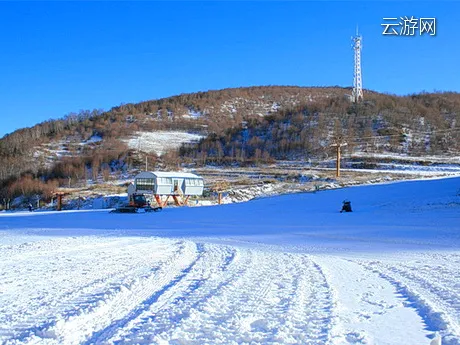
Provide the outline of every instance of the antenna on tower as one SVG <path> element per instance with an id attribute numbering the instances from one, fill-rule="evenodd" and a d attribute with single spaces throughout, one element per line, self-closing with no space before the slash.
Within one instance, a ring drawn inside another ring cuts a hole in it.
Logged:
<path id="1" fill-rule="evenodd" d="M 359 35 L 358 30 L 358 24 L 356 27 L 356 36 L 352 37 L 354 53 L 354 80 L 353 85 L 352 98 L 353 102 L 357 103 L 363 100 L 362 80 L 361 67 L 361 58 L 362 40 L 362 36 Z"/>

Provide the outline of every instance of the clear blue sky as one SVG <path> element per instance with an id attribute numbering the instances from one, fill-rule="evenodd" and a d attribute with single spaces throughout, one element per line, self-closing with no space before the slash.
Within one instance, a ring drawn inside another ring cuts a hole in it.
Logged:
<path id="1" fill-rule="evenodd" d="M 108 108 L 124 103 L 153 99 L 184 93 L 251 85 L 351 86 L 353 76 L 351 39 L 357 23 L 363 36 L 363 86 L 368 89 L 398 94 L 438 90 L 460 91 L 460 26 L 458 22 L 460 2 L 400 2 L 396 1 L 328 2 L 245 2 L 241 1 L 223 2 L 102 2 L 0 2 L 0 136 L 19 128 L 82 109 Z M 412 37 L 382 36 L 383 17 L 407 16 L 435 17 L 437 21 L 437 35 Z"/>

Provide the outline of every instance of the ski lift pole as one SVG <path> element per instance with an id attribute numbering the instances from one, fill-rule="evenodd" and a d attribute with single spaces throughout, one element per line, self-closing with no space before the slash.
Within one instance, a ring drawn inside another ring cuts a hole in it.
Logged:
<path id="1" fill-rule="evenodd" d="M 64 195 L 64 193 L 62 192 L 56 192 L 55 194 L 57 197 L 57 211 L 61 211 L 62 209 L 62 199 Z"/>
<path id="2" fill-rule="evenodd" d="M 336 143 L 331 146 L 335 146 L 337 151 L 336 156 L 336 177 L 340 177 L 340 169 L 341 151 L 341 147 L 345 146 L 348 144 L 346 143 L 341 142 L 341 139 L 339 139 Z"/>

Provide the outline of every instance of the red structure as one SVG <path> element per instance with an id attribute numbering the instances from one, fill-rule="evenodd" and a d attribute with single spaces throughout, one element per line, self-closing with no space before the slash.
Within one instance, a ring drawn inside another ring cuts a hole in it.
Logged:
<path id="1" fill-rule="evenodd" d="M 63 197 L 65 194 L 64 192 L 56 192 L 55 194 L 57 198 L 57 211 L 61 211 L 62 210 L 62 206 L 64 204 L 62 203 Z"/>

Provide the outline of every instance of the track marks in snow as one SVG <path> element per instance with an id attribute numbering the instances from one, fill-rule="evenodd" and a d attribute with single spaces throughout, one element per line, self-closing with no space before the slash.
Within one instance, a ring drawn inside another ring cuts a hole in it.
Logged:
<path id="1" fill-rule="evenodd" d="M 393 285 L 400 296 L 404 299 L 407 306 L 415 308 L 420 316 L 424 321 L 429 331 L 440 331 L 443 338 L 443 344 L 448 344 L 456 345 L 460 344 L 460 279 L 458 267 L 460 267 L 460 254 L 447 254 L 425 253 L 411 255 L 404 263 L 387 261 L 358 261 L 362 266 L 373 272 Z"/>
<path id="2" fill-rule="evenodd" d="M 212 245 L 200 245 L 202 254 L 192 267 L 185 272 L 183 277 L 173 285 L 159 298 L 157 303 L 153 304 L 124 328 L 121 328 L 109 342 L 116 343 L 151 343 L 152 336 L 165 331 L 175 329 L 181 326 L 184 320 L 190 317 L 197 305 L 201 304 L 209 298 L 225 283 L 220 280 L 222 275 L 226 272 L 234 261 L 238 260 L 238 254 L 236 250 L 229 247 L 225 247 Z"/>
<path id="3" fill-rule="evenodd" d="M 158 302 L 160 298 L 164 299 L 168 292 L 178 286 L 181 282 L 198 263 L 203 260 L 204 250 L 202 245 L 197 245 L 197 256 L 186 266 L 183 264 L 188 262 L 186 256 L 194 253 L 181 253 L 182 257 L 178 257 L 174 260 L 164 263 L 157 273 L 153 275 L 139 285 L 128 291 L 128 296 L 122 296 L 111 303 L 113 311 L 103 309 L 102 312 L 111 316 L 111 320 L 109 319 L 106 327 L 92 334 L 85 344 L 103 344 L 118 331 L 134 320 L 151 307 L 151 305 Z"/>
<path id="4" fill-rule="evenodd" d="M 150 238 L 93 237 L 59 238 L 0 248 L 12 254 L 0 264 L 9 269 L 0 278 L 3 283 L 0 304 L 3 324 L 0 329 L 0 342 L 8 344 L 207 344 L 249 343 L 254 344 L 323 344 L 328 340 L 332 313 L 331 291 L 320 268 L 306 255 L 235 248 L 229 246 Z M 15 302 L 13 291 L 19 291 L 21 298 Z M 25 279 L 20 283 L 12 277 L 20 275 Z"/>
<path id="5" fill-rule="evenodd" d="M 407 306 L 395 287 L 391 283 L 354 261 L 331 256 L 318 256 L 313 259 L 323 271 L 332 289 L 334 309 L 333 313 L 330 344 L 382 344 L 392 345 L 396 343 L 407 344 L 408 339 L 414 344 L 425 344 L 429 343 L 423 320 L 417 313 L 415 309 Z M 391 337 L 387 336 L 391 329 Z"/>
<path id="6" fill-rule="evenodd" d="M 420 344 L 429 343 L 430 330 L 441 330 L 444 344 L 455 345 L 458 310 L 458 256 L 430 259 L 426 265 L 422 257 L 393 264 L 390 260 L 381 261 L 358 259 L 351 260 L 327 255 L 309 255 L 275 251 L 268 249 L 252 249 L 213 244 L 203 244 L 187 241 L 152 238 L 118 238 L 93 236 L 89 237 L 52 239 L 1 247 L 0 296 L 0 343 L 11 344 L 154 344 L 162 345 L 241 344 L 388 344 L 388 328 L 392 330 L 391 342 L 408 338 Z M 434 273 L 435 280 L 428 279 Z"/>
<path id="7" fill-rule="evenodd" d="M 108 343 L 125 344 L 151 343 L 156 344 L 223 344 L 240 343 L 263 344 L 324 344 L 328 338 L 331 310 L 330 292 L 323 276 L 316 266 L 306 256 L 282 253 L 272 253 L 243 249 L 233 249 L 229 247 L 206 245 L 205 256 L 210 255 L 201 264 L 197 263 L 194 267 L 178 285 L 186 285 L 187 280 L 196 282 L 192 288 L 174 287 L 167 297 L 170 302 L 164 305 L 154 305 L 111 339 Z M 176 295 L 172 290 L 178 290 Z"/>
<path id="8" fill-rule="evenodd" d="M 12 259 L 2 260 L 2 269 L 0 302 L 1 316 L 0 340 L 9 343 L 49 343 L 70 344 L 79 343 L 105 323 L 111 323 L 111 319 L 124 310 L 128 311 L 139 302 L 130 290 L 142 290 L 167 267 L 172 275 L 196 256 L 194 243 L 146 238 L 115 238 L 83 237 L 74 239 L 64 238 L 41 241 L 26 246 L 34 253 L 22 249 L 23 245 L 9 247 Z M 19 280 L 12 277 L 22 276 Z"/>

